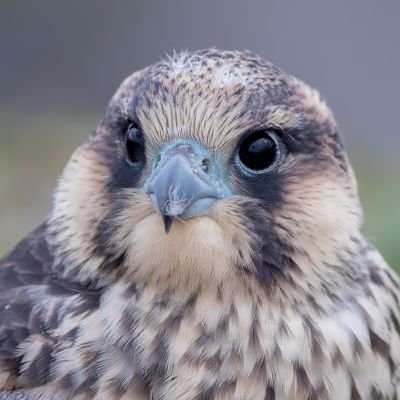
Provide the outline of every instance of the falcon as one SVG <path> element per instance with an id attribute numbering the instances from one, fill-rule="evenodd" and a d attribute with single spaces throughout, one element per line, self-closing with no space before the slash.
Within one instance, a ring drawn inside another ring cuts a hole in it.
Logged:
<path id="1" fill-rule="evenodd" d="M 325 399 L 342 400 L 397 399 L 399 395 L 400 332 L 399 279 L 361 233 L 362 213 L 357 192 L 356 181 L 332 113 L 316 91 L 251 52 L 208 50 L 178 53 L 129 76 L 111 99 L 105 116 L 84 144 L 75 151 L 58 181 L 48 218 L 0 262 L 0 399 L 204 400 Z"/>

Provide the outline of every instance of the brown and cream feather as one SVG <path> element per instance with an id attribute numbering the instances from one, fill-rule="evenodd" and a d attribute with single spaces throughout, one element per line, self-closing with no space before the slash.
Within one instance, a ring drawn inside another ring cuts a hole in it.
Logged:
<path id="1" fill-rule="evenodd" d="M 399 394 L 400 354 L 400 281 L 375 249 L 361 235 L 362 216 L 356 183 L 332 114 L 317 92 L 252 53 L 209 50 L 172 56 L 127 78 L 112 98 L 105 117 L 87 141 L 73 155 L 60 178 L 54 194 L 52 210 L 46 222 L 25 239 L 0 263 L 0 399 L 124 399 L 145 400 L 233 399 L 237 400 L 326 399 L 338 400 L 397 399 Z M 142 190 L 158 154 L 164 147 L 182 140 L 196 142 L 218 159 L 233 195 L 216 201 L 206 215 L 174 221 L 168 234 L 161 215 L 155 210 L 149 195 Z M 271 172 L 253 177 L 240 172 L 234 157 L 244 134 L 262 130 L 278 131 L 283 153 L 279 164 Z M 145 137 L 146 164 L 139 170 L 126 161 L 125 136 L 128 122 L 135 120 Z"/>

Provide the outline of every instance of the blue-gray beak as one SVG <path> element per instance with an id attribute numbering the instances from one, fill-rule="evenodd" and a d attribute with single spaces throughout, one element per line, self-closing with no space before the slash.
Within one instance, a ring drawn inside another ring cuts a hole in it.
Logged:
<path id="1" fill-rule="evenodd" d="M 210 207 L 216 200 L 229 196 L 230 192 L 223 178 L 223 174 L 216 158 L 207 150 L 195 143 L 184 141 L 179 141 L 165 147 L 157 156 L 158 164 L 154 166 L 150 176 L 142 189 L 150 195 L 154 208 L 162 215 L 166 232 L 168 233 L 174 219 L 183 220 L 199 216 L 207 215 Z"/>

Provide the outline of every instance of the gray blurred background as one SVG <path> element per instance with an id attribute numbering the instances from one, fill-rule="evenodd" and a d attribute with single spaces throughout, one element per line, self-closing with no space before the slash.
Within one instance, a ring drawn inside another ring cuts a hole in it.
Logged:
<path id="1" fill-rule="evenodd" d="M 258 53 L 290 73 L 317 87 L 333 109 L 343 134 L 359 180 L 360 193 L 366 216 L 365 231 L 369 239 L 378 246 L 388 261 L 400 271 L 400 161 L 398 156 L 400 141 L 399 127 L 400 105 L 400 1 L 352 0 L 323 1 L 319 0 L 200 0 L 139 1 L 71 0 L 63 3 L 47 0 L 25 1 L 0 1 L 0 256 L 44 218 L 51 200 L 51 190 L 59 173 L 71 153 L 91 131 L 99 120 L 110 97 L 121 81 L 132 71 L 157 61 L 174 50 L 195 49 L 213 46 L 225 49 L 248 49 Z"/>

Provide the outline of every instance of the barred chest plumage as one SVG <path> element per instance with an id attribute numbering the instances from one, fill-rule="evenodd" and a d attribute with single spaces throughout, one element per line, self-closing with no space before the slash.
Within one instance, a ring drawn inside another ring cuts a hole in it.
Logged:
<path id="1" fill-rule="evenodd" d="M 252 301 L 240 294 L 229 303 L 222 301 L 221 294 L 203 291 L 184 298 L 172 300 L 148 288 L 144 289 L 118 283 L 103 296 L 101 312 L 80 328 L 79 348 L 82 352 L 81 361 L 90 369 L 98 369 L 97 398 L 105 398 L 116 393 L 127 393 L 125 398 L 144 399 L 360 399 L 394 398 L 395 384 L 391 365 L 387 358 L 389 347 L 388 315 L 374 313 L 374 321 L 368 321 L 369 316 L 364 310 L 368 298 L 353 302 L 349 296 L 348 302 L 334 305 L 328 297 L 319 299 L 320 306 L 299 304 L 298 308 L 284 310 L 275 305 Z M 378 306 L 368 303 L 369 310 Z M 325 311 L 330 308 L 329 316 Z M 67 352 L 62 357 L 69 357 Z"/>

